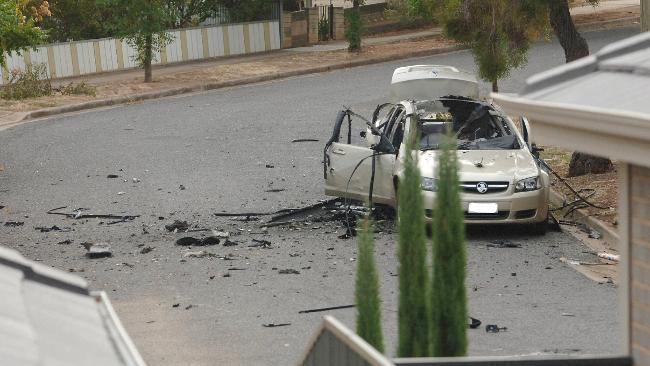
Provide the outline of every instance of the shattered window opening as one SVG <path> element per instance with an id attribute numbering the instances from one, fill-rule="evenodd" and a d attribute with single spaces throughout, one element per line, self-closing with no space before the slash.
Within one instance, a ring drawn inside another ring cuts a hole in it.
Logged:
<path id="1" fill-rule="evenodd" d="M 439 100 L 415 102 L 415 108 L 419 118 L 418 128 L 420 133 L 420 151 L 437 150 L 445 133 L 451 129 L 457 140 L 459 150 L 486 150 L 521 149 L 517 136 L 513 132 L 514 128 L 506 117 L 486 103 L 460 99 L 444 98 Z"/>

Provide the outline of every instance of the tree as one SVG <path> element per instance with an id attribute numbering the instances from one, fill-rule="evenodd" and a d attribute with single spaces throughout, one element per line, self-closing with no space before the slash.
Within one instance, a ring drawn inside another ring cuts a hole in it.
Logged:
<path id="1" fill-rule="evenodd" d="M 408 152 L 405 157 L 403 178 L 397 187 L 398 201 L 399 237 L 398 250 L 399 268 L 398 266 L 399 284 L 398 325 L 398 342 L 397 357 L 425 357 L 430 355 L 427 297 L 428 279 L 426 264 L 426 248 L 424 214 L 425 213 L 421 188 L 421 177 L 414 156 Z M 411 151 L 417 140 L 416 131 L 412 131 L 407 140 L 407 151 Z"/>
<path id="2" fill-rule="evenodd" d="M 459 195 L 458 165 L 454 138 L 447 136 L 444 141 L 437 160 L 438 164 L 438 187 L 433 212 L 432 234 L 433 240 L 432 261 L 433 272 L 431 294 L 431 333 L 433 357 L 442 357 L 465 356 L 467 352 L 467 340 L 466 333 L 468 314 L 465 284 L 466 261 L 464 216 Z"/>
<path id="3" fill-rule="evenodd" d="M 347 26 L 345 33 L 346 38 L 349 44 L 348 50 L 351 52 L 357 52 L 361 51 L 361 34 L 363 29 L 363 25 L 359 7 L 364 4 L 364 0 L 352 0 L 353 6 L 349 11 L 346 17 Z"/>
<path id="4" fill-rule="evenodd" d="M 504 0 L 413 0 L 413 5 L 422 8 L 421 13 L 441 20 L 446 35 L 471 49 L 481 78 L 491 83 L 493 92 L 498 92 L 498 80 L 507 77 L 512 69 L 523 66 L 527 61 L 527 54 L 532 42 L 539 38 L 547 23 L 546 17 L 541 17 L 544 4 L 536 0 L 522 0 L 516 1 Z"/>
<path id="5" fill-rule="evenodd" d="M 130 45 L 136 49 L 137 53 L 135 58 L 139 66 L 144 68 L 145 75 L 144 82 L 152 82 L 152 62 L 154 59 L 154 54 L 171 41 L 169 36 L 166 31 L 167 27 L 175 18 L 175 13 L 168 8 L 163 0 L 106 0 L 109 6 L 113 7 L 114 13 L 114 21 L 113 26 L 117 36 L 127 41 Z"/>
<path id="6" fill-rule="evenodd" d="M 101 2 L 93 0 L 50 0 L 50 8 L 52 15 L 40 22 L 41 27 L 48 32 L 51 41 L 58 42 L 64 42 L 72 40 L 82 40 L 112 37 L 114 34 L 108 25 L 112 15 L 111 9 Z"/>
<path id="7" fill-rule="evenodd" d="M 568 0 L 546 0 L 548 4 L 549 17 L 552 28 L 565 52 L 565 59 L 567 63 L 589 55 L 589 48 L 586 41 L 577 30 L 570 14 Z M 569 166 L 568 176 L 578 176 L 590 173 L 604 173 L 613 169 L 613 165 L 610 159 L 598 157 L 580 152 L 573 152 Z M 588 0 L 593 5 L 597 5 L 598 0 Z"/>
<path id="8" fill-rule="evenodd" d="M 381 321 L 381 311 L 378 276 L 375 264 L 374 255 L 374 243 L 372 225 L 369 218 L 367 216 L 358 231 L 358 253 L 355 296 L 356 300 L 357 316 L 357 333 L 365 340 L 376 349 L 383 353 L 384 349 Z"/>
<path id="9" fill-rule="evenodd" d="M 46 35 L 40 28 L 36 26 L 36 21 L 40 20 L 50 15 L 49 7 L 49 3 L 45 1 L 5 0 L 0 1 L 0 66 L 4 67 L 6 64 L 5 53 L 16 52 L 20 54 L 22 51 L 32 48 L 40 43 L 44 42 Z"/>

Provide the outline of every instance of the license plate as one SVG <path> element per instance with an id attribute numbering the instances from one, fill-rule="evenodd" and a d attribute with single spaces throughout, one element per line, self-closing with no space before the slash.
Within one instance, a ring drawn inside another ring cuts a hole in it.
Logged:
<path id="1" fill-rule="evenodd" d="M 469 203 L 468 209 L 468 213 L 491 214 L 497 213 L 498 211 L 498 207 L 497 203 Z"/>

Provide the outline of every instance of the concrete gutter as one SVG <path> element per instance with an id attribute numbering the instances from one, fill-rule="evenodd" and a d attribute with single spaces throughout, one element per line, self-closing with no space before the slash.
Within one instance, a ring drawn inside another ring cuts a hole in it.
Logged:
<path id="1" fill-rule="evenodd" d="M 613 248 L 618 248 L 619 244 L 619 236 L 617 231 L 588 213 L 585 209 L 578 209 L 573 212 L 571 218 L 575 221 L 595 230 L 602 234 L 602 239 L 606 242 Z M 565 197 L 560 193 L 554 190 L 551 190 L 550 197 L 550 202 L 554 205 L 560 207 L 565 203 Z"/>
<path id="2" fill-rule="evenodd" d="M 228 81 L 197 84 L 175 88 L 103 99 L 68 105 L 41 109 L 22 113 L 16 113 L 19 117 L 10 121 L 0 122 L 0 129 L 12 127 L 28 120 L 62 114 L 141 101 L 191 93 L 257 83 L 304 75 L 331 71 L 392 61 L 409 58 L 429 56 L 466 49 L 457 45 L 433 49 L 417 50 L 397 55 L 379 56 L 371 59 L 357 60 L 343 62 L 297 70 L 284 71 L 272 74 L 245 78 Z"/>

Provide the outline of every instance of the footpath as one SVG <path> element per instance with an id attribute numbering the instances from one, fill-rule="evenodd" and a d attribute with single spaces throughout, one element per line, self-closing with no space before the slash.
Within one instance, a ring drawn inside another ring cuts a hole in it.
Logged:
<path id="1" fill-rule="evenodd" d="M 85 76 L 81 78 L 72 78 L 51 80 L 55 88 L 71 84 L 85 83 L 95 88 L 95 95 L 62 95 L 59 91 L 50 96 L 20 100 L 0 100 L 0 131 L 31 119 L 84 110 L 202 91 L 255 83 L 296 76 L 395 60 L 439 54 L 462 49 L 459 45 L 443 37 L 439 28 L 428 28 L 395 32 L 364 38 L 362 53 L 347 53 L 347 43 L 343 41 L 324 42 L 313 46 L 279 50 L 267 53 L 237 57 L 214 59 L 195 62 L 154 67 L 154 83 L 143 83 L 143 70 L 134 70 Z M 572 14 L 577 25 L 583 31 L 638 25 L 640 8 L 638 0 L 604 0 L 596 7 L 585 5 L 572 8 Z"/>
<path id="2" fill-rule="evenodd" d="M 62 95 L 59 91 L 50 96 L 13 101 L 0 99 L 0 130 L 11 127 L 31 119 L 84 110 L 171 96 L 272 80 L 351 67 L 409 58 L 433 55 L 463 49 L 458 45 L 443 37 L 439 28 L 430 28 L 393 32 L 363 39 L 363 50 L 359 53 L 348 53 L 346 41 L 326 42 L 311 46 L 280 50 L 261 54 L 217 59 L 155 67 L 153 71 L 154 80 L 151 84 L 142 82 L 143 71 L 139 69 L 72 78 L 52 80 L 52 85 L 56 88 L 72 84 L 85 83 L 95 88 L 95 95 Z M 640 9 L 638 0 L 604 0 L 596 7 L 585 5 L 572 8 L 573 19 L 582 31 L 638 25 Z"/>

